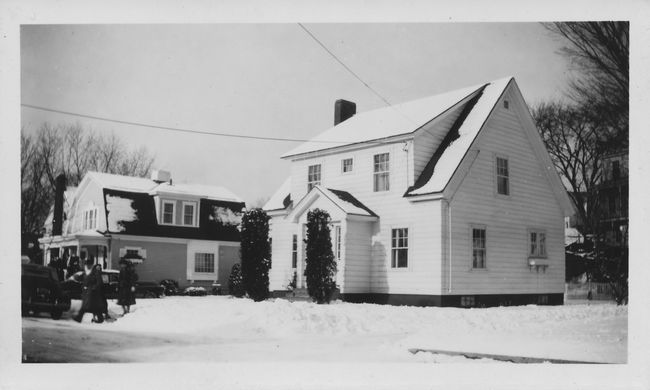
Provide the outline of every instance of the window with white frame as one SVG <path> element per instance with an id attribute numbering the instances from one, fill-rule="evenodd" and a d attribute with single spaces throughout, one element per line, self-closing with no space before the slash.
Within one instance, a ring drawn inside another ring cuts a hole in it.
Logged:
<path id="1" fill-rule="evenodd" d="M 341 258 L 341 226 L 339 225 L 334 225 L 334 252 L 335 258 L 338 262 Z"/>
<path id="2" fill-rule="evenodd" d="M 389 153 L 380 154 L 374 155 L 374 178 L 373 191 L 376 192 L 384 191 L 388 191 L 390 187 L 389 182 Z"/>
<path id="3" fill-rule="evenodd" d="M 97 208 L 92 208 L 94 209 L 89 209 L 84 211 L 83 216 L 83 230 L 87 230 L 96 229 L 97 227 Z"/>
<path id="4" fill-rule="evenodd" d="M 479 269 L 486 268 L 486 227 L 472 227 L 472 268 Z"/>
<path id="5" fill-rule="evenodd" d="M 175 220 L 175 201 L 163 201 L 162 204 L 162 223 L 165 224 L 174 224 Z"/>
<path id="6" fill-rule="evenodd" d="M 342 159 L 342 173 L 345 173 L 352 172 L 353 168 L 353 160 L 352 158 Z"/>
<path id="7" fill-rule="evenodd" d="M 183 225 L 188 226 L 194 226 L 195 224 L 196 204 L 193 202 L 183 202 Z"/>
<path id="8" fill-rule="evenodd" d="M 545 231 L 541 230 L 529 230 L 529 257 L 547 257 L 546 246 L 546 235 Z"/>
<path id="9" fill-rule="evenodd" d="M 319 164 L 315 164 L 317 165 L 312 165 L 308 167 L 308 191 L 310 191 L 314 186 L 322 184 L 321 183 L 321 165 Z"/>
<path id="10" fill-rule="evenodd" d="M 497 193 L 501 195 L 510 195 L 509 182 L 509 163 L 507 158 L 501 157 L 496 157 L 496 169 L 497 189 Z"/>
<path id="11" fill-rule="evenodd" d="M 197 252 L 196 254 L 195 252 L 194 272 L 199 273 L 215 273 L 215 258 L 214 253 L 205 253 Z"/>
<path id="12" fill-rule="evenodd" d="M 408 228 L 398 228 L 392 229 L 391 246 L 391 268 L 404 268 L 408 267 Z"/>

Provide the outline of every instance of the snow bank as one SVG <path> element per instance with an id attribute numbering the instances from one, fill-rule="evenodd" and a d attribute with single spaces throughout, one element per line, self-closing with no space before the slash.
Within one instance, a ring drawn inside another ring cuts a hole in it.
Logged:
<path id="1" fill-rule="evenodd" d="M 255 303 L 250 300 L 219 296 L 200 297 L 168 297 L 161 299 L 139 300 L 131 313 L 115 322 L 102 325 L 103 329 L 118 331 L 140 331 L 149 334 L 189 335 L 209 344 L 213 340 L 257 340 L 261 343 L 279 343 L 286 346 L 282 356 L 291 361 L 296 353 L 293 349 L 323 350 L 336 345 L 346 345 L 349 351 L 337 356 L 342 359 L 384 359 L 398 361 L 450 361 L 463 359 L 408 353 L 409 348 L 438 349 L 454 351 L 602 362 L 625 362 L 627 358 L 627 307 L 619 307 L 612 304 L 557 306 L 529 306 L 474 309 L 392 306 L 336 302 L 330 305 L 318 305 L 307 302 L 294 302 L 278 299 Z M 113 305 L 115 313 L 122 312 Z M 241 358 L 247 359 L 243 351 Z"/>

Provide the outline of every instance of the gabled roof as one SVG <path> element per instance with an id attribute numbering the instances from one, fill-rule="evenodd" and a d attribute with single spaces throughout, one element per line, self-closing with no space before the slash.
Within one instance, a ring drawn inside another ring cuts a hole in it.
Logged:
<path id="1" fill-rule="evenodd" d="M 345 191 L 329 189 L 318 185 L 312 188 L 295 206 L 289 214 L 289 218 L 296 218 L 307 210 L 314 201 L 320 197 L 323 197 L 333 204 L 333 206 L 343 211 L 346 215 L 350 215 L 360 217 L 364 217 L 370 220 L 374 220 L 378 218 L 377 214 L 363 204 L 351 194 Z"/>
<path id="2" fill-rule="evenodd" d="M 329 129 L 281 156 L 283 159 L 303 154 L 389 138 L 413 133 L 429 122 L 433 120 L 483 88 L 487 84 L 481 84 L 421 99 L 357 114 L 343 122 Z M 506 84 L 512 78 L 507 78 L 489 83 L 502 85 Z"/>
<path id="3" fill-rule="evenodd" d="M 507 88 L 512 79 L 508 78 L 495 81 L 487 84 L 476 98 L 466 104 L 465 110 L 450 129 L 445 142 L 441 144 L 429 163 L 425 168 L 413 187 L 407 192 L 407 196 L 428 194 L 442 192 L 446 186 L 500 98 Z"/>

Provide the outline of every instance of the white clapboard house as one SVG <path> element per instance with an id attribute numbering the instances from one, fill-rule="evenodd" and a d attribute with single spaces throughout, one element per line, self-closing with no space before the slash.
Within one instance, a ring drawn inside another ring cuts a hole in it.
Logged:
<path id="1" fill-rule="evenodd" d="M 564 217 L 572 213 L 570 201 L 545 148 L 514 78 L 507 78 L 402 104 L 357 114 L 355 104 L 341 99 L 335 104 L 335 126 L 283 155 L 291 164 L 290 175 L 264 207 L 271 217 L 272 259 L 270 287 L 278 297 L 286 293 L 295 274 L 298 288 L 305 288 L 305 227 L 308 210 L 318 208 L 326 210 L 332 218 L 331 234 L 333 251 L 338 263 L 337 282 L 342 300 L 357 302 L 450 306 L 483 306 L 532 303 L 562 305 L 564 288 Z"/>

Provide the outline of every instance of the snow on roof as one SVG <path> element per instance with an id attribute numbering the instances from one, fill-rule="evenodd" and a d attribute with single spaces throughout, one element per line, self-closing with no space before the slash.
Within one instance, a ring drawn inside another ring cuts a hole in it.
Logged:
<path id="1" fill-rule="evenodd" d="M 86 174 L 99 183 L 102 188 L 105 188 L 130 192 L 145 192 L 154 195 L 160 192 L 168 194 L 188 195 L 211 199 L 238 202 L 244 201 L 225 187 L 196 184 L 179 184 L 159 183 L 148 178 L 135 177 L 105 173 L 93 172 L 89 172 Z"/>
<path id="2" fill-rule="evenodd" d="M 168 183 L 162 183 L 152 190 L 149 194 L 153 195 L 159 193 L 182 195 L 192 195 L 215 200 L 219 200 L 237 202 L 243 202 L 243 200 L 233 193 L 224 187 L 196 184 L 175 184 L 171 185 Z"/>
<path id="3" fill-rule="evenodd" d="M 136 210 L 132 207 L 133 199 L 123 198 L 118 196 L 106 195 L 106 205 L 107 217 L 108 231 L 115 232 L 123 232 L 126 228 L 122 222 L 131 222 L 137 220 Z"/>
<path id="4" fill-rule="evenodd" d="M 481 84 L 421 99 L 357 114 L 343 122 L 318 135 L 281 156 L 283 158 L 316 151 L 391 137 L 411 133 L 427 123 L 475 92 L 482 88 L 486 84 Z"/>
<path id="5" fill-rule="evenodd" d="M 410 191 L 408 195 L 420 195 L 439 192 L 443 191 L 458 166 L 480 130 L 490 113 L 512 78 L 505 78 L 491 82 L 485 88 L 482 94 L 472 109 L 467 116 L 458 130 L 459 138 L 455 139 L 446 149 L 437 162 L 432 175 L 427 182 L 420 187 Z"/>
<path id="6" fill-rule="evenodd" d="M 278 210 L 286 208 L 285 199 L 290 196 L 291 188 L 291 177 L 288 177 L 276 191 L 261 209 L 269 211 L 274 210 Z"/>
<path id="7" fill-rule="evenodd" d="M 134 177 L 114 174 L 95 172 L 88 172 L 87 175 L 99 183 L 101 187 L 132 192 L 148 192 L 157 186 L 159 184 L 148 178 Z"/>

